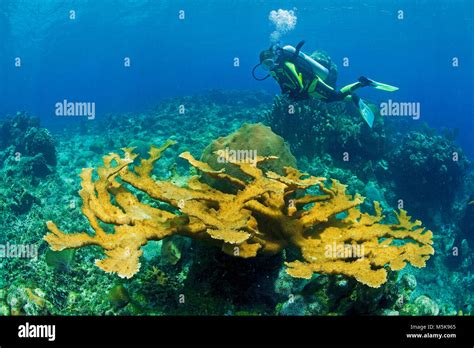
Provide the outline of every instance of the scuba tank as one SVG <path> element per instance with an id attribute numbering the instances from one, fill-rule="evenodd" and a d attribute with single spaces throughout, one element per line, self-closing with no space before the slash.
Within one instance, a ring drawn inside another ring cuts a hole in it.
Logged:
<path id="1" fill-rule="evenodd" d="M 300 50 L 304 43 L 302 40 L 296 47 L 296 48 L 290 45 L 287 45 L 280 49 L 280 53 L 284 58 L 294 62 L 296 66 L 300 67 L 300 69 L 310 75 L 315 74 L 324 81 L 325 81 L 329 74 L 329 70 L 309 56 L 302 52 Z"/>

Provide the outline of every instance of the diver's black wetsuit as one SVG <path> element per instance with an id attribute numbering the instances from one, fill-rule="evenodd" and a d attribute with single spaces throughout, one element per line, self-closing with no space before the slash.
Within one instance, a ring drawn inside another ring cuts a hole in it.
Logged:
<path id="1" fill-rule="evenodd" d="M 314 97 L 330 102 L 340 101 L 353 94 L 356 89 L 369 85 L 370 81 L 363 77 L 360 78 L 358 82 L 354 83 L 343 88 L 339 91 L 328 85 L 318 76 L 311 71 L 295 65 L 294 60 L 290 59 L 284 55 L 280 55 L 276 61 L 274 68 L 270 70 L 270 75 L 278 82 L 283 94 L 288 95 L 291 99 L 298 100 L 302 100 Z"/>

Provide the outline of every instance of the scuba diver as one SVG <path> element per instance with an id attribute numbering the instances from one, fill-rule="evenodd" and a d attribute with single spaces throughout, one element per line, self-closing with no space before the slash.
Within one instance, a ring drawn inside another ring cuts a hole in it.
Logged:
<path id="1" fill-rule="evenodd" d="M 295 47 L 289 45 L 282 47 L 275 45 L 260 53 L 260 62 L 253 68 L 252 73 L 253 77 L 258 81 L 262 81 L 271 76 L 277 81 L 280 86 L 282 93 L 287 95 L 294 100 L 303 100 L 312 97 L 328 102 L 340 101 L 345 99 L 349 99 L 353 101 L 366 123 L 372 128 L 374 120 L 374 115 L 371 109 L 367 106 L 363 100 L 354 93 L 357 89 L 368 86 L 378 89 L 391 92 L 399 89 L 396 87 L 374 81 L 363 76 L 359 78 L 357 82 L 348 85 L 340 89 L 339 91 L 328 85 L 325 81 L 329 74 L 329 70 L 309 56 L 300 51 L 306 41 L 302 41 Z M 269 72 L 264 78 L 258 78 L 255 74 L 255 70 L 260 66 Z"/>

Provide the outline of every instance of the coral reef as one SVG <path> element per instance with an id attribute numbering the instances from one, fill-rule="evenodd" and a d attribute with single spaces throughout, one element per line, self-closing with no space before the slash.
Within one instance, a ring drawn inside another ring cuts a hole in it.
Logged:
<path id="1" fill-rule="evenodd" d="M 15 145 L 19 145 L 23 143 L 24 137 L 27 131 L 32 128 L 37 128 L 40 126 L 40 122 L 39 118 L 30 116 L 26 113 L 22 112 L 18 112 L 14 117 L 8 117 L 2 120 L 2 123 L 0 129 L 1 134 L 0 141 L 0 148 L 5 148 L 11 144 Z"/>
<path id="2" fill-rule="evenodd" d="M 416 315 L 431 316 L 435 316 L 439 314 L 439 307 L 437 303 L 425 295 L 421 295 L 414 300 L 414 303 L 408 303 L 402 307 L 400 313 L 403 315 Z"/>
<path id="3" fill-rule="evenodd" d="M 50 132 L 46 129 L 40 127 L 40 123 L 38 118 L 31 117 L 26 113 L 19 112 L 14 117 L 5 119 L 0 126 L 0 150 L 10 148 L 10 152 L 17 155 L 30 157 L 41 156 L 45 163 L 52 166 L 56 165 L 56 155 L 55 142 Z"/>
<path id="4" fill-rule="evenodd" d="M 272 109 L 264 114 L 265 122 L 289 143 L 293 152 L 297 156 L 299 167 L 309 172 L 314 172 L 326 177 L 331 177 L 348 184 L 348 192 L 353 193 L 359 192 L 367 198 L 361 206 L 361 211 L 368 211 L 375 200 L 379 202 L 384 215 L 391 216 L 391 207 L 406 208 L 427 225 L 439 231 L 433 248 L 440 250 L 430 271 L 419 275 L 424 293 L 437 301 L 450 305 L 440 306 L 440 313 L 449 314 L 455 313 L 460 307 L 465 312 L 471 312 L 468 295 L 464 293 L 463 288 L 472 288 L 469 270 L 474 260 L 464 252 L 463 245 L 472 245 L 472 205 L 467 204 L 472 201 L 474 184 L 471 164 L 466 153 L 455 143 L 456 131 L 435 130 L 422 123 L 391 117 L 381 117 L 377 112 L 374 127 L 371 131 L 362 121 L 350 103 L 337 103 L 325 104 L 318 101 L 293 102 L 284 97 L 276 97 Z M 448 282 L 455 292 L 451 293 L 436 290 L 427 285 L 434 281 L 443 288 Z M 446 282 L 432 275 L 436 270 L 449 273 L 455 271 Z M 347 154 L 347 162 L 342 158 Z"/>
<path id="5" fill-rule="evenodd" d="M 454 190 L 452 188 L 460 185 L 461 181 L 471 163 L 460 148 L 454 145 L 452 141 L 440 135 L 429 134 L 425 134 L 419 131 L 411 131 L 404 136 L 396 149 L 388 154 L 388 162 L 395 181 L 397 182 L 399 191 L 408 197 L 422 198 L 424 202 L 435 202 L 442 197 L 442 201 L 450 203 L 453 197 Z"/>
<path id="6" fill-rule="evenodd" d="M 42 289 L 38 288 L 33 289 L 22 286 L 12 287 L 8 289 L 0 289 L 0 316 L 37 315 L 46 315 L 51 313 L 52 305 L 49 301 L 45 299 L 46 295 Z"/>
<path id="7" fill-rule="evenodd" d="M 275 254 L 291 246 L 300 250 L 303 259 L 287 263 L 289 275 L 301 278 L 311 278 L 313 273 L 344 274 L 372 287 L 378 287 L 387 281 L 386 266 L 394 270 L 401 270 L 408 262 L 417 267 L 424 267 L 426 261 L 434 251 L 432 247 L 432 233 L 422 228 L 420 221 L 411 222 L 409 217 L 403 209 L 397 216 L 398 224 L 382 224 L 383 217 L 379 205 L 375 204 L 375 215 L 364 214 L 356 208 L 364 201 L 359 195 L 352 197 L 345 193 L 345 186 L 333 179 L 328 186 L 324 184 L 325 179 L 306 175 L 291 167 L 285 167 L 285 176 L 269 171 L 265 173 L 257 165 L 277 158 L 257 156 L 256 167 L 250 163 L 236 161 L 226 155 L 226 160 L 240 170 L 247 180 L 239 179 L 221 170 L 215 171 L 207 163 L 196 160 L 189 152 L 179 155 L 200 171 L 218 180 L 224 180 L 239 188 L 235 194 L 221 192 L 200 181 L 197 176 L 191 178 L 184 188 L 166 180 L 154 180 L 151 175 L 154 163 L 161 157 L 162 152 L 175 142 L 169 141 L 159 148 L 151 147 L 148 158 L 131 167 L 138 158 L 131 148 L 124 148 L 124 157 L 112 153 L 104 157 L 104 165 L 97 170 L 97 180 L 93 181 L 93 169 L 84 169 L 81 174 L 83 189 L 79 192 L 83 202 L 83 211 L 95 233 L 91 235 L 85 232 L 70 234 L 61 232 L 51 220 L 47 224 L 50 233 L 44 237 L 54 251 L 91 245 L 101 246 L 105 251 L 105 258 L 95 262 L 101 269 L 128 278 L 138 272 L 140 265 L 141 247 L 151 240 L 159 240 L 175 234 L 179 234 L 220 246 L 223 252 L 233 256 L 245 258 L 254 257 L 258 254 Z M 128 186 L 145 193 L 160 203 L 157 207 L 141 203 Z M 101 222 L 113 228 L 113 233 L 107 232 Z M 359 252 L 347 254 L 346 246 Z M 334 248 L 333 252 L 328 254 L 328 248 Z M 164 203 L 169 209 L 161 208 Z M 319 192 L 311 193 L 314 188 Z"/>
<path id="8" fill-rule="evenodd" d="M 265 122 L 278 134 L 288 141 L 294 154 L 298 156 L 305 156 L 309 158 L 316 156 L 322 157 L 328 155 L 343 165 L 343 153 L 348 152 L 351 157 L 351 163 L 362 162 L 369 160 L 376 160 L 382 158 L 385 142 L 385 135 L 381 116 L 376 118 L 374 126 L 370 128 L 365 124 L 352 102 L 344 101 L 331 103 L 327 103 L 314 99 L 299 101 L 293 101 L 284 96 L 276 96 L 272 108 L 264 114 Z"/>
<path id="9" fill-rule="evenodd" d="M 268 127 L 260 123 L 256 124 L 245 124 L 235 132 L 225 137 L 221 137 L 210 143 L 203 151 L 200 160 L 209 164 L 215 170 L 219 170 L 223 169 L 228 174 L 238 178 L 242 175 L 237 166 L 229 163 L 219 153 L 232 155 L 242 161 L 247 161 L 250 163 L 255 160 L 257 155 L 263 157 L 270 156 L 277 153 L 279 158 L 269 161 L 262 162 L 260 166 L 263 171 L 272 171 L 280 174 L 284 174 L 284 166 L 296 167 L 296 160 L 289 149 L 288 145 L 284 142 L 283 138 L 277 135 Z"/>
<path id="10" fill-rule="evenodd" d="M 422 182 L 415 174 L 409 182 L 395 173 L 398 163 L 389 153 L 407 145 L 401 141 L 411 126 L 430 142 L 432 137 L 442 137 L 419 151 L 421 157 L 428 158 L 458 150 L 451 135 L 421 127 L 421 123 L 392 117 L 383 119 L 383 129 L 376 123 L 376 133 L 382 136 L 379 148 L 372 148 L 371 136 L 361 127 L 360 140 L 374 156 L 372 160 L 357 159 L 358 143 L 350 141 L 350 162 L 341 162 L 340 148 L 301 148 L 296 154 L 299 170 L 347 183 L 346 194 L 360 193 L 367 198 L 356 208 L 365 213 L 374 212 L 373 201 L 378 201 L 386 218 L 378 223 L 395 225 L 397 220 L 391 209 L 403 197 L 406 209 L 436 233 L 432 247 L 437 251 L 424 269 L 406 268 L 399 272 L 388 272 L 386 282 L 377 288 L 369 287 L 348 276 L 317 274 L 310 279 L 294 278 L 288 274 L 284 262 L 305 261 L 296 245 L 288 245 L 284 251 L 273 256 L 262 255 L 245 259 L 222 253 L 220 249 L 176 234 L 159 241 L 149 241 L 143 248 L 140 271 L 129 279 L 118 279 L 115 274 L 103 272 L 93 261 L 105 257 L 101 247 L 69 249 L 56 260 L 43 238 L 48 231 L 43 221 L 52 220 L 68 231 L 86 231 L 92 237 L 94 232 L 82 212 L 76 189 L 80 184 L 80 168 L 94 167 L 106 153 L 128 145 L 142 158 L 146 158 L 150 143 L 163 143 L 170 138 L 179 143 L 167 149 L 151 175 L 152 179 L 161 178 L 188 189 L 188 160 L 174 158 L 190 149 L 194 157 L 206 161 L 200 154 L 209 143 L 238 129 L 245 122 L 263 122 L 263 110 L 271 110 L 274 96 L 244 91 L 213 91 L 196 95 L 166 99 L 150 110 L 102 115 L 92 122 L 81 122 L 54 133 L 58 166 L 50 166 L 42 153 L 38 155 L 40 165 L 33 171 L 26 164 L 35 157 L 22 152 L 20 161 L 16 161 L 14 144 L 22 142 L 30 127 L 40 128 L 38 121 L 24 113 L 0 121 L 0 201 L 0 214 L 3 224 L 0 243 L 28 244 L 38 246 L 38 259 L 0 258 L 0 315 L 24 314 L 83 315 L 325 315 L 415 315 L 436 313 L 436 302 L 440 315 L 473 315 L 474 277 L 472 267 L 474 204 L 472 166 L 459 178 L 460 184 L 452 186 L 449 201 L 443 195 L 421 200 L 403 185 Z M 135 189 L 117 176 L 116 180 L 144 204 L 186 218 L 176 206 L 148 196 L 145 191 Z M 333 110 L 355 141 L 360 118 L 348 104 L 344 111 Z M 300 118 L 302 135 L 295 132 L 294 138 L 282 132 L 300 125 L 288 123 L 280 133 L 291 146 L 313 130 Z M 130 300 L 125 306 L 117 306 L 108 296 L 117 285 L 123 285 Z M 323 228 L 347 216 L 343 213 L 311 230 L 309 236 L 316 238 Z M 38 306 L 30 300 L 26 288 L 46 300 L 46 308 Z M 113 225 L 98 221 L 107 234 L 113 235 Z M 437 192 L 445 188 L 426 183 L 422 189 Z M 317 185 L 306 190 L 307 194 L 323 194 Z M 253 181 L 235 170 L 236 175 L 248 184 Z M 111 204 L 118 206 L 113 193 L 108 193 Z M 303 193 L 298 188 L 291 196 L 299 199 Z M 206 174 L 191 167 L 191 175 L 199 171 L 201 181 Z M 308 139 L 306 144 L 320 144 L 319 139 Z M 311 203 L 303 207 L 297 206 L 298 211 L 311 209 Z M 332 142 L 325 133 L 312 133 Z M 259 231 L 266 232 L 261 215 Z M 8 293 L 13 300 L 13 312 L 7 299 Z M 268 160 L 257 165 L 272 164 L 279 160 Z M 333 144 L 344 144 L 342 135 Z M 425 175 L 440 176 L 436 170 Z M 423 298 L 414 303 L 421 296 L 429 297 L 431 304 Z M 325 188 L 332 189 L 331 182 L 327 180 Z M 225 164 L 225 174 L 233 164 Z M 97 173 L 93 171 L 93 180 L 98 181 Z M 184 114 L 179 113 L 181 104 L 185 109 Z M 309 150 L 319 154 L 310 157 Z M 187 300 L 180 303 L 180 294 Z M 290 197 L 284 203 L 290 207 Z M 329 110 L 340 108 L 334 104 Z M 348 129 L 352 121 L 354 130 Z"/>
<path id="11" fill-rule="evenodd" d="M 9 117 L 0 121 L 0 213 L 27 214 L 35 204 L 40 206 L 41 202 L 35 191 L 45 181 L 46 177 L 55 171 L 56 165 L 56 146 L 52 134 L 46 129 L 40 127 L 39 119 L 30 116 L 26 113 L 19 112 L 13 117 Z M 7 224 L 6 215 L 3 223 Z"/>

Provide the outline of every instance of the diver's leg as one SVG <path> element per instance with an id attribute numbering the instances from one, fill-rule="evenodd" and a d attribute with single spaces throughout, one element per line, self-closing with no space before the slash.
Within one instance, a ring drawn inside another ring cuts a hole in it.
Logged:
<path id="1" fill-rule="evenodd" d="M 306 89 L 309 96 L 329 102 L 341 101 L 347 96 L 328 85 L 321 79 L 316 75 L 313 80 L 308 84 Z"/>
<path id="2" fill-rule="evenodd" d="M 364 86 L 370 86 L 375 88 L 378 89 L 390 92 L 398 91 L 398 87 L 397 87 L 383 83 L 378 82 L 363 76 L 361 76 L 358 81 Z"/>
<path id="3" fill-rule="evenodd" d="M 348 96 L 358 89 L 362 87 L 369 86 L 365 84 L 364 84 L 359 81 L 356 82 L 351 84 L 350 84 L 341 88 L 340 91 L 346 98 Z"/>
<path id="4" fill-rule="evenodd" d="M 345 94 L 339 91 L 334 90 L 329 96 L 327 99 L 328 102 L 334 102 L 341 101 L 345 99 L 349 96 L 350 98 L 350 94 Z"/>
<path id="5" fill-rule="evenodd" d="M 357 82 L 348 85 L 340 89 L 342 90 L 339 90 L 347 96 L 348 95 L 349 95 L 359 88 L 369 86 L 378 89 L 391 92 L 398 90 L 398 87 L 393 86 L 375 81 L 367 78 L 363 76 L 361 76 L 358 80 Z"/>
<path id="6" fill-rule="evenodd" d="M 345 97 L 343 98 L 351 99 L 354 103 L 358 109 L 362 117 L 369 126 L 372 127 L 374 120 L 374 115 L 371 109 L 365 104 L 364 100 L 358 97 L 354 92 L 356 90 L 363 87 L 370 86 L 379 89 L 392 92 L 398 90 L 397 87 L 377 82 L 362 76 L 357 82 L 353 83 L 342 88 L 339 93 Z"/>

